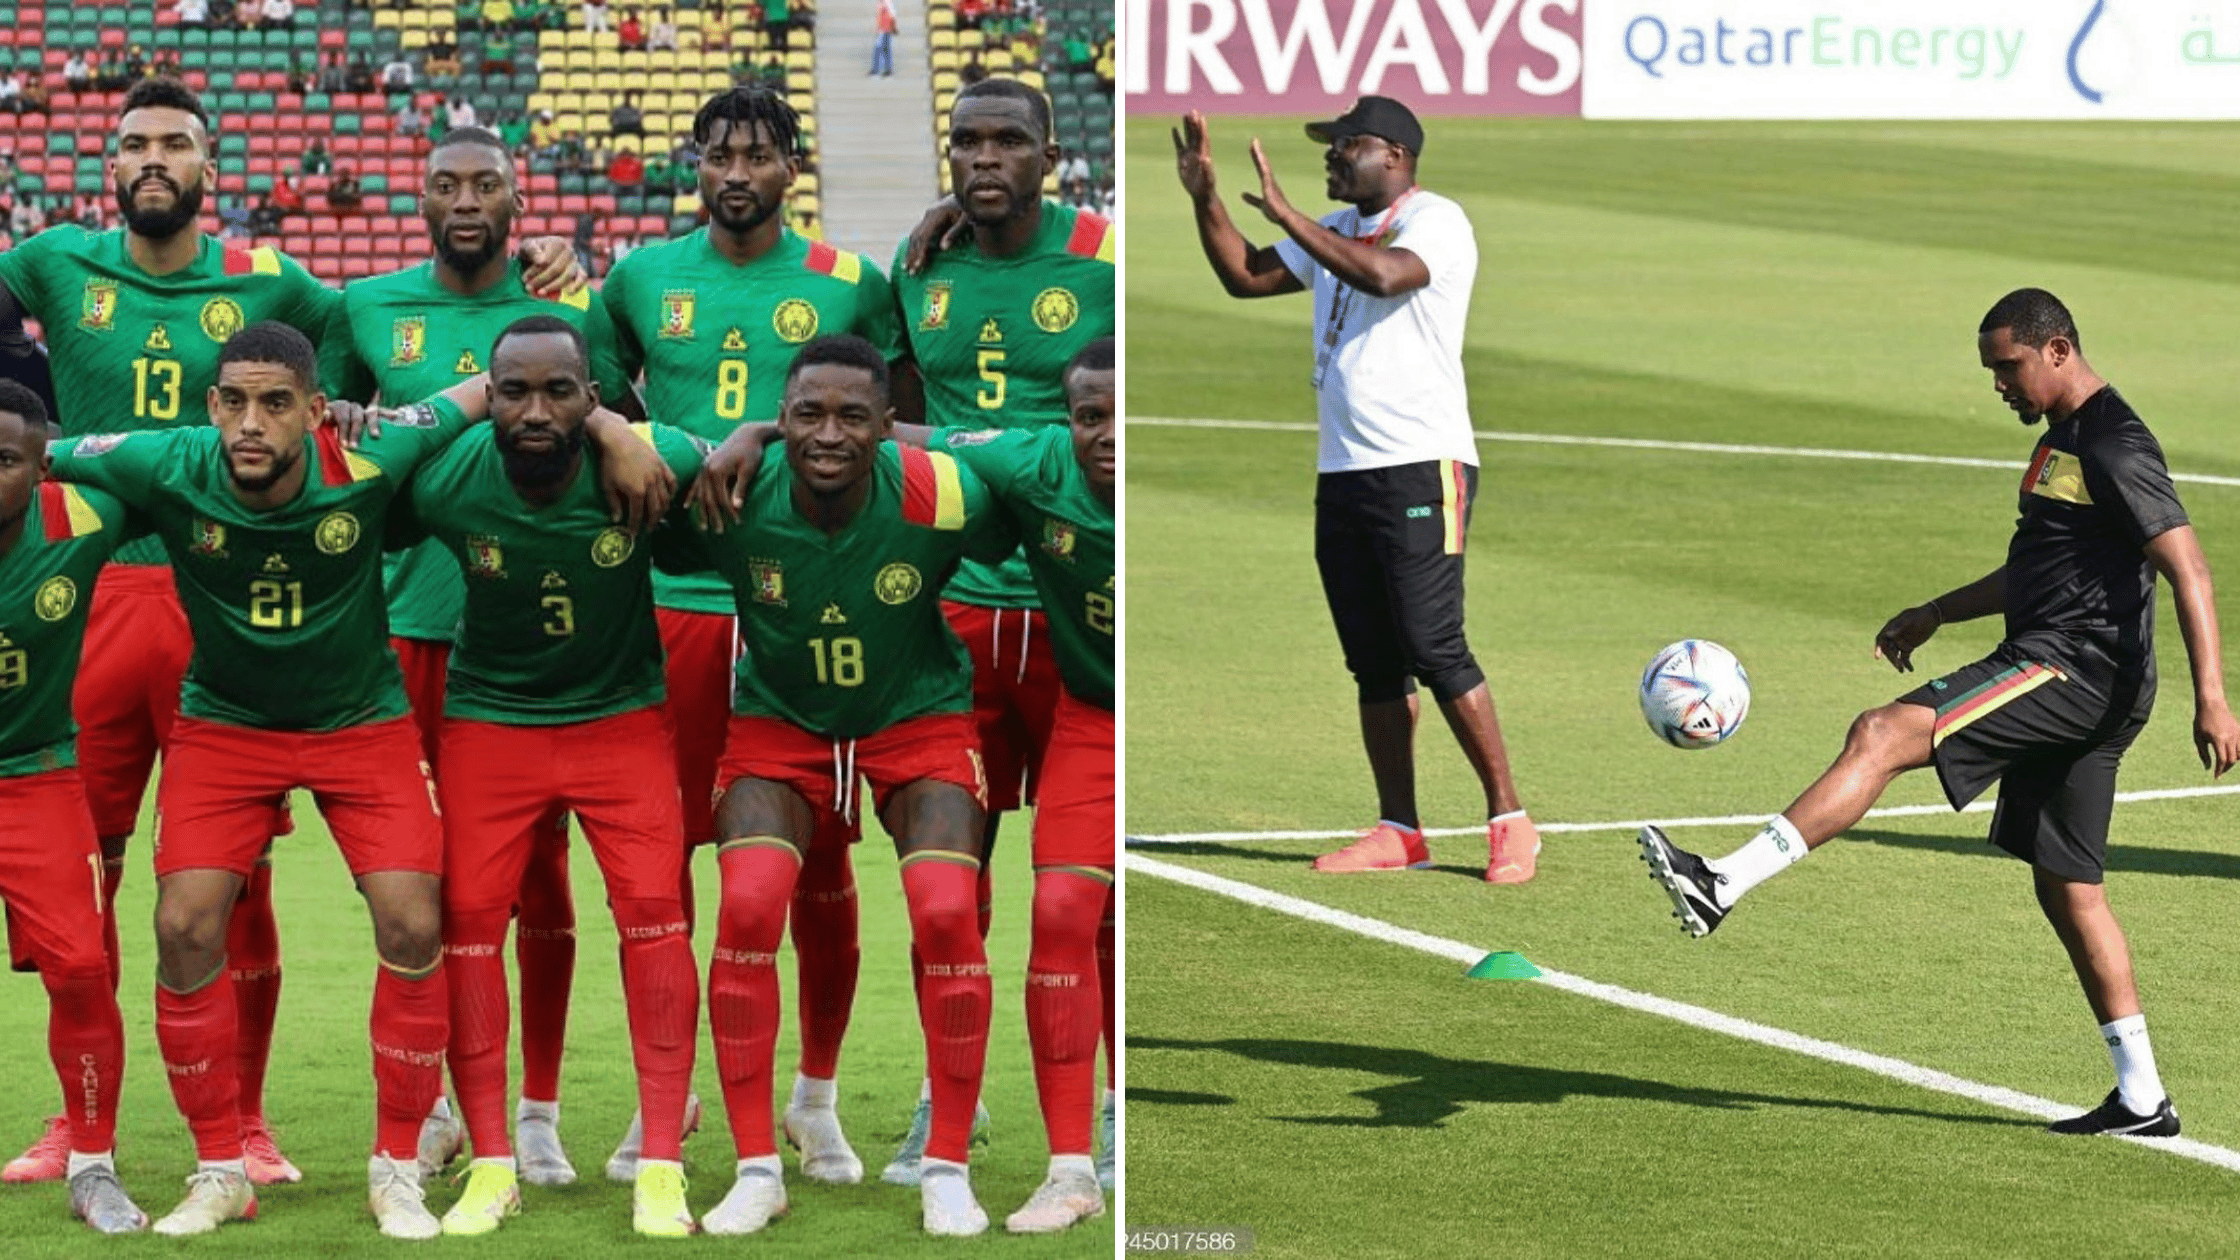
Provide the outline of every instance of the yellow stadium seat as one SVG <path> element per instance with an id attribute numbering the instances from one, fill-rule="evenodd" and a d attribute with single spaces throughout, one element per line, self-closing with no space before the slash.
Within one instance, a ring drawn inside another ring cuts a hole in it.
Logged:
<path id="1" fill-rule="evenodd" d="M 680 84 L 678 74 L 672 70 L 656 72 L 647 77 L 647 89 L 652 92 L 673 93 L 679 90 Z"/>
<path id="2" fill-rule="evenodd" d="M 411 9 L 403 12 L 402 17 L 402 26 L 406 29 L 420 28 L 425 30 L 431 23 L 430 13 L 423 9 Z"/>
<path id="3" fill-rule="evenodd" d="M 591 33 L 579 28 L 569 28 L 563 32 L 563 45 L 569 49 L 588 49 L 592 46 Z"/>
<path id="4" fill-rule="evenodd" d="M 796 213 L 818 214 L 821 209 L 821 201 L 815 194 L 803 194 L 797 190 L 791 201 L 792 207 Z"/>
<path id="5" fill-rule="evenodd" d="M 558 113 L 555 118 L 555 124 L 563 134 L 568 132 L 585 133 L 585 115 L 578 113 Z"/>
<path id="6" fill-rule="evenodd" d="M 935 102 L 939 127 L 945 135 L 949 126 L 949 115 L 953 109 L 956 91 L 953 83 L 948 89 L 937 89 L 935 93 Z"/>
<path id="7" fill-rule="evenodd" d="M 1041 91 L 1045 86 L 1043 73 L 1037 69 L 1025 69 L 1018 72 L 1017 77 L 1022 83 Z"/>
<path id="8" fill-rule="evenodd" d="M 813 71 L 797 68 L 789 68 L 786 77 L 786 84 L 789 92 L 804 92 L 813 93 L 815 89 L 815 77 Z"/>
<path id="9" fill-rule="evenodd" d="M 530 94 L 527 98 L 526 107 L 532 111 L 554 108 L 557 94 L 548 92 L 537 92 Z"/>
<path id="10" fill-rule="evenodd" d="M 543 30 L 538 33 L 537 44 L 540 55 L 566 47 L 566 32 L 561 30 Z"/>
<path id="11" fill-rule="evenodd" d="M 814 72 L 815 60 L 813 52 L 796 49 L 785 54 L 784 63 L 788 70 L 801 70 Z"/>
<path id="12" fill-rule="evenodd" d="M 967 29 L 959 31 L 957 36 L 958 46 L 964 49 L 976 49 L 986 47 L 987 43 L 984 31 Z"/>
<path id="13" fill-rule="evenodd" d="M 673 213 L 679 215 L 697 215 L 702 209 L 701 200 L 696 185 L 688 190 L 678 194 L 674 203 Z"/>
<path id="14" fill-rule="evenodd" d="M 819 178 L 814 172 L 807 172 L 798 176 L 794 188 L 796 193 L 814 195 L 819 192 Z"/>
<path id="15" fill-rule="evenodd" d="M 633 153 L 639 153 L 643 151 L 644 143 L 642 137 L 626 134 L 612 137 L 613 146 L 618 151 L 625 151 Z"/>
<path id="16" fill-rule="evenodd" d="M 958 74 L 951 70 L 936 70 L 931 77 L 931 84 L 938 101 L 944 92 L 952 94 L 961 86 L 961 80 Z"/>
<path id="17" fill-rule="evenodd" d="M 935 28 L 929 31 L 929 46 L 934 49 L 955 49 L 958 45 L 958 34 L 955 30 Z"/>
<path id="18" fill-rule="evenodd" d="M 1059 184 L 1054 173 L 1046 176 L 1042 190 L 1044 194 L 1054 196 L 1059 192 Z"/>
<path id="19" fill-rule="evenodd" d="M 619 50 L 609 49 L 597 49 L 595 53 L 595 67 L 603 71 L 620 72 L 624 67 L 623 55 Z"/>
<path id="20" fill-rule="evenodd" d="M 605 51 L 619 51 L 619 35 L 610 28 L 609 30 L 590 33 L 590 43 L 593 48 Z"/>
<path id="21" fill-rule="evenodd" d="M 403 23 L 403 14 L 396 10 L 383 8 L 374 10 L 373 20 L 376 27 L 401 27 Z"/>
<path id="22" fill-rule="evenodd" d="M 429 30 L 424 27 L 406 27 L 400 33 L 400 47 L 407 49 L 423 49 L 429 41 Z"/>
<path id="23" fill-rule="evenodd" d="M 604 117 L 610 113 L 615 103 L 615 95 L 607 91 L 596 91 L 584 94 L 580 107 L 583 113 Z"/>
<path id="24" fill-rule="evenodd" d="M 1010 51 L 1004 48 L 993 48 L 984 55 L 984 65 L 992 74 L 1008 74 L 1012 71 L 1014 63 Z"/>
<path id="25" fill-rule="evenodd" d="M 936 49 L 930 55 L 930 65 L 933 71 L 954 71 L 960 68 L 961 63 L 958 52 L 948 49 Z"/>

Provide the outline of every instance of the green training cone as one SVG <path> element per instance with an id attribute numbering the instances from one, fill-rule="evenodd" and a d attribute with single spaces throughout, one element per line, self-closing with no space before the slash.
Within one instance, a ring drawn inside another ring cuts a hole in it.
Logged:
<path id="1" fill-rule="evenodd" d="M 1488 954 L 1467 971 L 1468 978 L 1477 979 L 1520 980 L 1536 978 L 1542 974 L 1541 970 L 1520 954 L 1513 951 L 1499 951 Z"/>

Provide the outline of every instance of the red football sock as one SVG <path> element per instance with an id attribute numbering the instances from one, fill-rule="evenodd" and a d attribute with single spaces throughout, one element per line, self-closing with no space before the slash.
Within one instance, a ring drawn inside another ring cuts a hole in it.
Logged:
<path id="1" fill-rule="evenodd" d="M 478 1158 L 502 1158 L 512 1155 L 507 1122 L 507 1047 L 510 1013 L 502 946 L 510 915 L 508 907 L 473 910 L 446 909 L 444 923 L 446 987 L 450 1013 L 448 1058 L 458 1104 Z"/>
<path id="2" fill-rule="evenodd" d="M 845 837 L 820 837 L 805 856 L 792 904 L 792 934 L 798 962 L 798 1001 L 802 1043 L 798 1070 L 803 1076 L 832 1079 L 851 1015 L 860 969 L 859 916 L 857 892 Z"/>
<path id="3" fill-rule="evenodd" d="M 125 862 L 123 856 L 104 859 L 102 865 L 102 906 L 104 939 L 110 987 L 113 996 L 119 990 L 121 983 L 121 945 L 115 910 L 115 901 L 123 879 Z"/>
<path id="4" fill-rule="evenodd" d="M 643 1124 L 642 1159 L 681 1160 L 682 1127 L 696 1049 L 699 991 L 696 969 L 680 907 L 669 900 L 617 900 L 612 904 L 621 939 L 621 964 Z"/>
<path id="5" fill-rule="evenodd" d="M 905 856 L 901 869 L 920 966 L 920 1008 L 931 1088 L 932 1120 L 926 1156 L 964 1163 L 983 1076 L 992 994 L 984 944 L 976 932 L 975 893 L 977 862 L 962 854 L 922 850 Z"/>
<path id="6" fill-rule="evenodd" d="M 238 1023 L 233 983 L 223 964 L 212 978 L 188 993 L 175 992 L 159 984 L 156 995 L 158 1043 L 176 1102 L 187 1123 L 201 1161 L 239 1160 L 242 1156 L 242 1135 L 238 1107 L 236 1046 Z"/>
<path id="7" fill-rule="evenodd" d="M 1115 899 L 1109 886 L 1096 944 L 1098 972 L 1103 1004 L 1103 1041 L 1105 1049 L 1105 1088 L 1116 1089 L 1116 1070 L 1119 1047 L 1116 1013 L 1116 934 Z"/>
<path id="8" fill-rule="evenodd" d="M 240 1111 L 245 1120 L 262 1118 L 264 1091 L 282 981 L 279 940 L 272 896 L 272 870 L 268 859 L 255 863 L 234 905 L 228 925 L 227 958 L 236 996 L 239 1031 L 237 1046 L 237 1074 Z"/>
<path id="9" fill-rule="evenodd" d="M 375 1153 L 398 1160 L 416 1159 L 420 1127 L 441 1091 L 444 1051 L 449 1035 L 449 989 L 441 955 L 424 971 L 406 974 L 385 962 L 379 967 L 369 1022 L 378 1116 Z"/>
<path id="10" fill-rule="evenodd" d="M 1036 872 L 1030 955 L 1026 989 L 1026 1014 L 1038 1092 L 1052 1155 L 1090 1154 L 1095 1098 L 1096 1051 L 1101 1029 L 1101 1003 L 1097 987 L 1096 938 L 1110 884 L 1078 871 L 1054 869 Z"/>
<path id="11" fill-rule="evenodd" d="M 576 922 L 568 876 L 566 815 L 559 815 L 540 824 L 519 892 L 519 920 L 514 940 L 521 987 L 521 1051 L 524 1071 L 522 1097 L 542 1101 L 557 1101 L 570 995 L 576 956 Z"/>
<path id="12" fill-rule="evenodd" d="M 40 973 L 51 1002 L 48 1033 L 50 1056 L 62 1084 L 74 1151 L 92 1154 L 113 1150 L 117 1102 L 125 1054 L 121 1015 L 103 961 L 71 970 L 44 965 Z"/>
<path id="13" fill-rule="evenodd" d="M 794 847 L 769 837 L 721 851 L 722 905 L 709 974 L 709 1016 L 721 1084 L 739 1159 L 775 1155 L 771 1082 L 781 1007 L 780 987 L 775 965 L 801 860 Z"/>

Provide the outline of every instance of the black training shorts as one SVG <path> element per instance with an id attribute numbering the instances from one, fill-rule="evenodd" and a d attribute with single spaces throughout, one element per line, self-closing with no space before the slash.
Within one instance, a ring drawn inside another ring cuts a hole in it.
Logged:
<path id="1" fill-rule="evenodd" d="M 1996 780 L 2001 788 L 1989 838 L 1997 846 L 2062 879 L 2089 884 L 2101 883 L 2118 763 L 2145 724 L 2153 702 L 2152 671 L 2121 671 L 2103 664 L 2052 663 L 2010 642 L 1979 661 L 1930 682 L 1899 698 L 1935 710 L 1934 766 L 1949 802 L 1958 811 Z"/>
<path id="2" fill-rule="evenodd" d="M 1464 637 L 1463 545 L 1478 481 L 1477 467 L 1443 459 L 1370 470 L 1320 474 L 1316 496 L 1316 560 L 1345 659 L 1364 704 L 1401 699 L 1413 691 L 1417 679 L 1442 703 L 1468 693 L 1484 680 Z"/>

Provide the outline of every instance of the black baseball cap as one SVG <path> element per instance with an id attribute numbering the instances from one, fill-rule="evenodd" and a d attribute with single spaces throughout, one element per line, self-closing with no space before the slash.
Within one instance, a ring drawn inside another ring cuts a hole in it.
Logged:
<path id="1" fill-rule="evenodd" d="M 1319 143 L 1327 144 L 1339 139 L 1362 135 L 1376 136 L 1418 155 L 1422 153 L 1424 137 L 1420 123 L 1408 107 L 1395 99 L 1373 95 L 1360 98 L 1345 114 L 1334 120 L 1307 124 L 1305 131 L 1309 138 Z"/>

